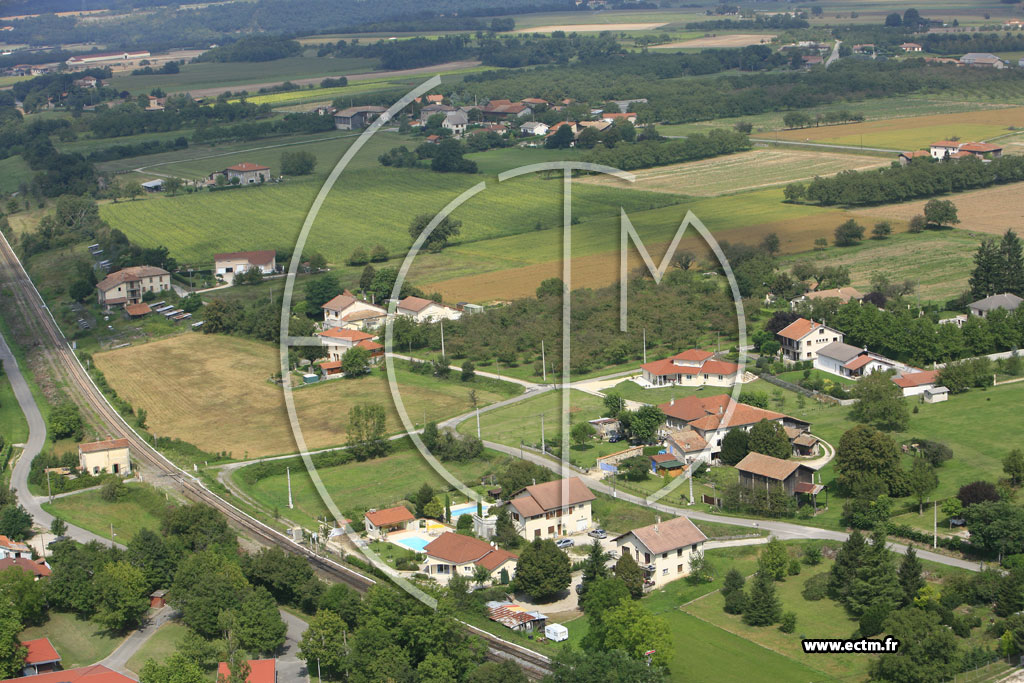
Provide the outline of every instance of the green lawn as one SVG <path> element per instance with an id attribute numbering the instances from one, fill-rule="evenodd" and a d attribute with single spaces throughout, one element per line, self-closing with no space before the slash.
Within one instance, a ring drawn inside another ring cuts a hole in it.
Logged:
<path id="1" fill-rule="evenodd" d="M 21 183 L 27 183 L 31 180 L 33 173 L 21 155 L 9 157 L 0 161 L 0 194 L 4 195 L 8 195 L 18 190 Z M 6 207 L 4 209 L 6 213 Z"/>
<path id="2" fill-rule="evenodd" d="M 28 425 L 15 396 L 9 380 L 5 374 L 0 379 L 0 434 L 7 443 L 23 443 L 28 437 Z"/>
<path id="3" fill-rule="evenodd" d="M 449 489 L 449 485 L 417 452 L 407 446 L 407 442 L 400 442 L 401 446 L 392 454 L 383 459 L 351 463 L 317 470 L 338 508 L 344 512 L 394 505 L 415 491 L 424 483 L 428 483 L 437 490 Z M 287 510 L 287 482 L 284 474 L 264 478 L 250 487 L 241 477 L 233 477 L 234 483 L 268 510 L 279 510 L 290 518 L 313 526 L 317 518 L 329 514 L 301 461 L 296 459 L 291 476 L 294 509 Z M 464 463 L 452 462 L 444 463 L 446 468 L 461 481 L 471 486 L 479 484 L 481 477 L 489 473 L 496 473 L 503 469 L 509 457 L 486 450 L 486 457 Z"/>
<path id="4" fill-rule="evenodd" d="M 820 379 L 850 387 L 856 384 L 856 380 L 839 376 L 816 368 L 810 368 L 809 379 Z M 804 379 L 805 370 L 796 370 L 782 373 L 778 377 L 783 380 L 798 385 L 800 380 Z M 767 389 L 763 385 L 761 389 Z"/>
<path id="5" fill-rule="evenodd" d="M 94 622 L 81 619 L 69 613 L 51 611 L 47 622 L 41 626 L 27 628 L 19 636 L 22 641 L 46 636 L 62 658 L 61 664 L 64 669 L 70 669 L 97 663 L 109 655 L 121 642 L 123 638 L 109 636 L 105 628 Z"/>
<path id="6" fill-rule="evenodd" d="M 111 524 L 118 543 L 127 543 L 139 530 L 146 529 L 160 531 L 160 510 L 168 503 L 160 492 L 146 484 L 127 483 L 128 495 L 113 503 L 102 499 L 99 490 L 92 490 L 56 499 L 51 503 L 42 504 L 45 510 L 64 519 L 71 524 L 85 529 L 105 538 L 110 538 Z"/>
<path id="7" fill-rule="evenodd" d="M 153 659 L 159 663 L 163 663 L 169 656 L 175 653 L 177 644 L 187 633 L 187 627 L 177 622 L 170 621 L 163 624 L 139 649 L 128 661 L 126 666 L 130 671 L 138 673 L 149 659 Z"/>

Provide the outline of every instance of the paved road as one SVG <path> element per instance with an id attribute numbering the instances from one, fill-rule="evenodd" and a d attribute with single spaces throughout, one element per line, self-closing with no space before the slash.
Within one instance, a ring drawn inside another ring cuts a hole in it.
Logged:
<path id="1" fill-rule="evenodd" d="M 127 662 L 155 633 L 164 623 L 179 616 L 178 612 L 170 606 L 165 606 L 151 615 L 141 629 L 134 631 L 106 658 L 98 663 L 137 680 L 136 675 L 126 668 Z"/>
<path id="2" fill-rule="evenodd" d="M 20 407 L 25 416 L 29 429 L 29 437 L 12 471 L 11 486 L 15 491 L 20 503 L 31 515 L 36 525 L 48 528 L 54 517 L 41 508 L 40 500 L 30 493 L 28 487 L 28 477 L 32 461 L 41 450 L 46 439 L 46 424 L 18 364 L 5 339 L 0 334 L 0 358 Z M 69 525 L 66 534 L 75 540 L 84 543 L 95 540 L 105 545 L 112 545 L 111 541 L 86 530 Z"/>
<path id="3" fill-rule="evenodd" d="M 284 646 L 277 659 L 277 673 L 278 681 L 296 682 L 300 681 L 308 683 L 309 677 L 306 663 L 298 658 L 298 644 L 308 624 L 301 619 L 281 609 L 280 613 L 287 626 L 286 641 Z"/>
<path id="4" fill-rule="evenodd" d="M 713 514 L 685 507 L 677 507 L 661 502 L 651 502 L 642 497 L 620 491 L 600 481 L 573 469 L 569 476 L 578 476 L 592 491 L 597 491 L 674 516 L 684 516 L 695 519 L 768 530 L 771 534 L 783 539 L 809 539 L 845 541 L 849 535 L 845 532 L 806 526 L 787 522 L 751 519 Z M 572 469 L 567 465 L 526 448 L 518 449 L 493 442 L 484 441 L 486 447 L 517 457 L 523 458 L 562 475 L 563 468 Z M 951 566 L 977 571 L 981 568 L 979 563 L 949 557 L 918 548 L 917 553 L 920 558 Z M 906 545 L 890 544 L 891 549 L 899 553 L 905 552 Z"/>
<path id="5" fill-rule="evenodd" d="M 544 385 L 517 378 L 486 371 L 482 371 L 477 369 L 474 374 L 515 384 L 522 386 L 528 391 L 535 390 L 539 387 L 548 385 Z M 430 362 L 430 361 L 406 355 L 391 353 L 391 357 L 395 359 L 423 363 Z M 457 372 L 461 372 L 461 367 L 453 364 L 448 367 Z"/>
<path id="6" fill-rule="evenodd" d="M 839 58 L 839 48 L 842 41 L 836 40 L 831 53 L 825 62 L 825 67 L 827 68 Z"/>
<path id="7" fill-rule="evenodd" d="M 852 145 L 841 145 L 803 141 L 781 140 L 770 138 L 750 138 L 751 142 L 762 143 L 791 145 L 812 147 L 816 148 L 880 152 L 898 154 L 906 150 L 871 147 Z"/>

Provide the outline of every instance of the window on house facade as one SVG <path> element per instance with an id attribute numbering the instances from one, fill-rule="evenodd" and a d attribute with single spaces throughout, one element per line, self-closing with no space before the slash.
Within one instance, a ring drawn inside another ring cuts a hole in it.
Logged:
<path id="1" fill-rule="evenodd" d="M 553 526 L 549 526 L 548 529 L 548 533 L 553 535 L 554 533 L 555 527 Z"/>
<path id="2" fill-rule="evenodd" d="M 534 538 L 540 538 L 541 536 L 541 531 L 542 530 L 538 529 L 534 531 Z"/>
<path id="3" fill-rule="evenodd" d="M 678 565 L 677 566 L 677 573 L 683 573 L 684 569 L 684 565 L 680 564 Z"/>
<path id="4" fill-rule="evenodd" d="M 682 548 L 678 548 L 680 549 L 677 549 L 677 557 L 681 557 L 683 553 L 683 549 Z"/>
<path id="5" fill-rule="evenodd" d="M 645 560 L 645 564 L 650 564 L 651 561 L 651 557 L 650 553 L 645 552 L 644 555 Z"/>
<path id="6" fill-rule="evenodd" d="M 667 576 L 669 572 L 668 568 L 666 567 L 667 568 L 663 568 L 662 573 L 663 576 Z"/>
<path id="7" fill-rule="evenodd" d="M 692 552 L 696 552 L 698 547 L 698 543 L 697 545 L 696 543 L 691 546 L 691 550 Z"/>

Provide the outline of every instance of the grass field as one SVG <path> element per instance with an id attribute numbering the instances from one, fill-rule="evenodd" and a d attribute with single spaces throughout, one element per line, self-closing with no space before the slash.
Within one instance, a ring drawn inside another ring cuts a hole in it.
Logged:
<path id="1" fill-rule="evenodd" d="M 775 34 L 758 34 L 736 33 L 718 35 L 711 37 L 703 37 L 652 46 L 653 49 L 703 48 L 735 48 L 766 43 L 770 43 L 772 39 L 776 37 Z"/>
<path id="2" fill-rule="evenodd" d="M 52 503 L 43 503 L 44 509 L 53 514 L 61 517 L 71 524 L 85 529 L 105 538 L 110 538 L 111 525 L 119 543 L 125 544 L 141 529 L 159 530 L 161 521 L 159 515 L 164 499 L 160 493 L 146 484 L 128 484 L 128 494 L 122 499 L 115 502 L 106 501 L 101 498 L 99 490 L 92 490 L 55 499 Z"/>
<path id="3" fill-rule="evenodd" d="M 185 626 L 177 622 L 169 621 L 160 626 L 157 630 L 126 663 L 126 668 L 133 672 L 138 673 L 149 659 L 154 659 L 157 663 L 161 663 L 171 655 L 175 653 L 177 643 L 184 637 L 188 630 Z"/>
<path id="4" fill-rule="evenodd" d="M 166 245 L 178 260 L 209 262 L 214 252 L 243 249 L 292 248 L 321 180 L 292 180 L 282 184 L 243 188 L 225 192 L 207 192 L 103 205 L 101 215 L 135 242 L 144 246 Z M 310 235 L 308 249 L 322 252 L 330 263 L 342 263 L 356 247 L 370 248 L 379 243 L 394 252 L 402 252 L 411 244 L 406 226 L 420 213 L 434 214 L 458 194 L 486 178 L 456 174 L 437 174 L 427 170 L 377 167 L 344 175 L 328 197 Z M 561 183 L 533 176 L 499 184 L 492 181 L 485 192 L 462 205 L 453 215 L 464 223 L 459 240 L 471 242 L 534 230 L 536 223 L 549 227 L 561 226 Z M 620 205 L 632 212 L 664 206 L 678 200 L 665 194 L 580 186 L 574 193 L 575 214 L 583 219 L 600 216 L 617 218 Z M 170 165 L 158 169 L 165 174 L 186 171 Z M 272 163 L 280 157 L 278 149 L 266 153 Z M 221 168 L 230 157 L 217 158 L 216 167 Z M 252 161 L 265 161 L 254 152 L 246 157 Z M 221 228 L 211 232 L 211 225 Z"/>
<path id="5" fill-rule="evenodd" d="M 6 443 L 23 443 L 28 437 L 28 425 L 15 396 L 9 380 L 5 374 L 0 379 L 0 433 Z"/>
<path id="6" fill-rule="evenodd" d="M 17 191 L 21 183 L 27 183 L 31 180 L 33 173 L 22 157 L 19 155 L 0 160 L 0 194 L 7 195 Z"/>
<path id="7" fill-rule="evenodd" d="M 288 420 L 281 387 L 268 380 L 279 368 L 278 347 L 235 337 L 186 333 L 174 337 L 94 355 L 94 362 L 105 374 L 110 384 L 135 407 L 147 409 L 149 429 L 153 434 L 182 438 L 209 452 L 229 451 L 236 458 L 297 452 Z M 388 407 L 388 432 L 398 432 L 401 428 L 383 371 L 353 380 L 334 380 L 296 390 L 294 396 L 300 423 L 309 448 L 321 448 L 344 443 L 349 408 L 361 403 L 376 403 Z M 396 370 L 403 400 L 412 420 L 422 427 L 423 419 L 439 420 L 469 411 L 469 388 L 475 388 L 482 405 L 516 394 L 520 387 L 482 379 L 477 383 L 463 383 L 457 379 L 445 381 L 413 374 L 397 363 Z"/>
<path id="8" fill-rule="evenodd" d="M 242 89 L 248 84 L 258 84 L 305 78 L 330 77 L 374 71 L 379 64 L 376 59 L 349 58 L 343 59 L 308 57 L 293 57 L 269 62 L 235 63 L 207 62 L 183 65 L 178 74 L 132 76 L 129 71 L 116 74 L 110 83 L 114 87 L 134 93 L 147 92 L 152 88 L 159 87 L 169 93 L 223 86 L 238 86 Z"/>
<path id="9" fill-rule="evenodd" d="M 635 185 L 636 189 L 708 197 L 812 179 L 816 176 L 828 176 L 846 170 L 865 170 L 890 165 L 890 160 L 877 157 L 836 153 L 763 148 L 717 158 L 640 170 Z M 601 176 L 589 176 L 580 181 L 585 184 L 609 185 L 619 181 Z"/>
<path id="10" fill-rule="evenodd" d="M 663 25 L 672 22 L 698 21 L 702 14 L 693 11 L 675 10 L 666 8 L 657 10 L 604 10 L 597 12 L 557 12 L 515 15 L 516 29 L 525 29 L 546 26 L 635 24 L 639 23 Z"/>
<path id="11" fill-rule="evenodd" d="M 50 611 L 48 620 L 44 625 L 25 629 L 19 636 L 22 641 L 43 637 L 47 637 L 62 658 L 61 665 L 66 670 L 96 663 L 105 658 L 122 642 L 123 638 L 109 636 L 105 628 L 94 622 L 81 619 L 70 613 Z"/>
<path id="12" fill-rule="evenodd" d="M 947 197 L 956 205 L 960 221 L 957 232 L 976 232 L 1001 235 L 1008 229 L 1021 227 L 1021 185 L 1012 183 L 968 192 L 952 194 Z M 854 210 L 853 214 L 879 216 L 901 221 L 909 221 L 914 215 L 922 214 L 927 200 L 909 202 Z"/>
<path id="13" fill-rule="evenodd" d="M 809 141 L 845 145 L 860 145 L 899 150 L 912 150 L 927 147 L 931 142 L 958 137 L 964 141 L 980 141 L 1005 133 L 1010 126 L 1024 126 L 1024 108 L 1017 107 L 984 111 L 929 115 L 882 121 L 867 121 L 858 123 L 780 131 L 777 136 L 781 140 Z"/>
<path id="14" fill-rule="evenodd" d="M 939 231 L 927 231 L 917 234 L 898 232 L 886 240 L 867 240 L 853 247 L 830 247 L 819 252 L 814 251 L 787 256 L 783 260 L 784 264 L 806 260 L 827 265 L 844 265 L 850 269 L 852 286 L 868 291 L 872 275 L 878 273 L 886 274 L 892 281 L 910 279 L 917 283 L 913 298 L 929 301 L 944 301 L 959 295 L 966 287 L 973 264 L 970 258 L 983 237 L 967 230 L 943 230 Z M 909 219 L 912 213 L 903 212 L 901 204 L 853 211 L 859 221 L 870 229 L 876 219 L 888 216 L 896 220 Z M 974 193 L 968 193 L 953 200 L 960 206 L 962 198 Z M 976 229 L 973 223 L 965 222 L 965 226 Z"/>
<path id="15" fill-rule="evenodd" d="M 395 452 L 385 458 L 318 469 L 318 473 L 335 504 L 344 512 L 385 507 L 398 503 L 426 482 L 437 490 L 449 490 L 449 485 L 422 457 L 407 440 L 399 441 Z M 291 472 L 291 481 L 294 509 L 286 511 L 289 518 L 315 525 L 315 520 L 329 513 L 300 460 L 296 460 Z M 235 484 L 268 510 L 286 510 L 288 497 L 286 474 L 263 478 L 250 487 L 241 477 L 233 476 Z M 467 462 L 447 462 L 444 467 L 461 481 L 471 486 L 479 485 L 482 476 L 502 470 L 509 457 L 487 451 L 484 457 Z"/>

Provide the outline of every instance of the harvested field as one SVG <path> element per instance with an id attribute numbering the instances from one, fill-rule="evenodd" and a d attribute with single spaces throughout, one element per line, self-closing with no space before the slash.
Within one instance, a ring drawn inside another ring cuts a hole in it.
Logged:
<path id="1" fill-rule="evenodd" d="M 731 48 L 768 43 L 777 36 L 773 34 L 733 34 L 712 36 L 652 46 L 652 49 L 693 48 Z"/>
<path id="2" fill-rule="evenodd" d="M 187 333 L 155 342 L 96 354 L 93 359 L 110 384 L 134 406 L 147 410 L 149 427 L 153 434 L 180 438 L 211 452 L 229 451 L 235 458 L 256 457 L 297 451 L 288 421 L 281 387 L 269 380 L 279 368 L 277 346 L 229 336 Z M 384 374 L 380 372 L 355 380 L 335 380 L 297 390 L 294 395 L 299 418 L 308 447 L 320 448 L 344 443 L 349 408 L 359 403 L 378 403 L 388 408 L 388 430 L 394 432 L 401 430 Z M 455 381 L 441 382 L 405 371 L 400 362 L 396 368 L 406 408 L 417 424 L 424 419 L 439 420 L 468 410 L 468 390 L 473 387 L 484 404 L 509 396 L 496 393 L 489 384 L 472 386 Z"/>
<path id="3" fill-rule="evenodd" d="M 609 23 L 550 25 L 519 29 L 513 32 L 522 34 L 549 33 L 557 31 L 562 31 L 567 33 L 574 32 L 626 31 L 641 31 L 654 29 L 664 26 L 667 22 L 658 22 L 654 23 Z"/>
<path id="4" fill-rule="evenodd" d="M 1024 127 L 1024 106 L 1002 109 L 921 116 L 898 119 L 806 128 L 780 131 L 777 135 L 780 140 L 808 141 L 847 145 L 860 145 L 900 150 L 910 150 L 927 147 L 931 142 L 957 137 L 964 141 L 981 141 L 1004 134 L 1011 126 Z"/>
<path id="5" fill-rule="evenodd" d="M 891 161 L 885 158 L 836 153 L 771 149 L 758 149 L 750 151 L 716 158 L 636 171 L 635 189 L 698 196 L 712 196 L 788 183 L 800 180 L 809 180 L 816 176 L 827 176 L 846 170 L 864 170 L 889 165 Z M 588 184 L 621 185 L 620 181 L 600 176 L 590 176 L 579 181 Z"/>
<path id="6" fill-rule="evenodd" d="M 1009 228 L 1019 229 L 1024 223 L 1024 203 L 1021 198 L 1024 193 L 1024 185 L 1017 183 L 998 186 L 947 196 L 956 205 L 960 221 L 959 229 L 992 234 L 1002 234 Z M 909 221 L 912 216 L 923 213 L 923 209 L 928 200 L 916 201 L 855 210 L 850 213 L 860 216 L 867 215 L 905 221 Z"/>

